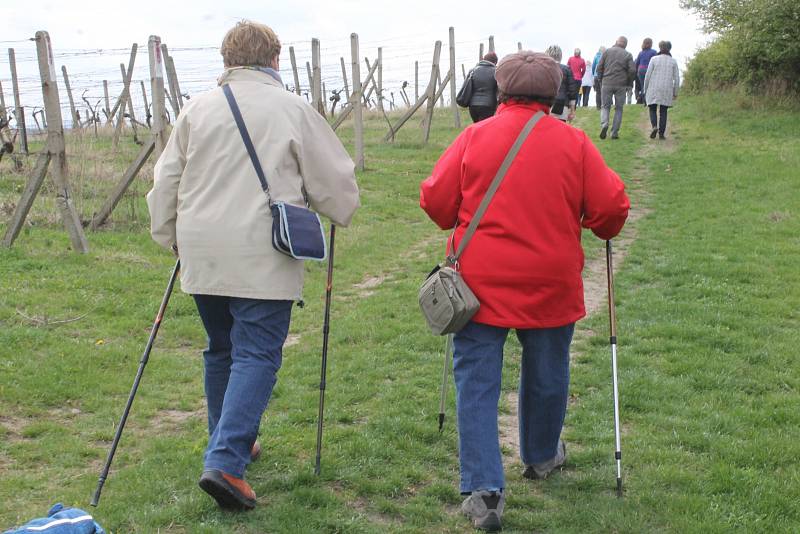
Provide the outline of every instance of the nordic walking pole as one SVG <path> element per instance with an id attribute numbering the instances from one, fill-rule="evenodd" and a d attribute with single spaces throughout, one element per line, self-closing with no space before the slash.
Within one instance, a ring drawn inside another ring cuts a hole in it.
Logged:
<path id="1" fill-rule="evenodd" d="M 319 407 L 316 449 L 315 476 L 320 474 L 324 406 L 324 397 L 326 385 L 327 359 L 327 355 L 330 324 L 330 314 L 334 255 L 335 225 L 331 224 L 330 235 L 329 255 L 328 262 L 323 334 L 323 342 L 321 368 Z"/>
<path id="2" fill-rule="evenodd" d="M 617 467 L 617 473 L 616 488 L 618 497 L 622 497 L 621 445 L 620 434 L 619 400 L 618 387 L 617 364 L 617 352 L 616 319 L 613 284 L 613 270 L 612 247 L 611 241 L 609 239 L 606 243 L 606 251 L 608 282 L 608 299 L 610 331 L 610 340 L 612 363 L 613 398 L 614 408 L 615 438 L 615 456 Z"/>
<path id="3" fill-rule="evenodd" d="M 445 418 L 445 412 L 446 396 L 449 373 L 449 367 L 450 357 L 453 345 L 453 334 L 448 334 L 446 337 L 446 341 L 444 359 L 442 378 L 441 394 L 440 398 L 439 415 L 438 419 L 439 423 L 439 431 L 442 431 Z"/>
<path id="4" fill-rule="evenodd" d="M 101 474 L 93 497 L 90 504 L 95 507 L 98 505 L 102 489 L 107 477 L 128 416 L 152 348 L 156 336 L 158 332 L 178 274 L 180 269 L 180 260 L 177 260 L 174 267 L 156 317 L 147 343 L 140 361 L 138 370 L 123 413 L 111 446 L 105 465 Z"/>

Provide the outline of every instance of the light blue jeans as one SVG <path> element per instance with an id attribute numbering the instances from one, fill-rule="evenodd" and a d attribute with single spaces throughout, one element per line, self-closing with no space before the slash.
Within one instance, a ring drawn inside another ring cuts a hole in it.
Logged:
<path id="1" fill-rule="evenodd" d="M 498 404 L 500 397 L 504 346 L 509 329 L 471 322 L 454 336 L 454 371 L 459 432 L 459 451 L 461 478 L 460 491 L 465 494 L 480 490 L 503 490 L 505 484 L 498 432 Z M 541 329 L 519 329 L 515 332 L 523 347 L 518 407 L 521 459 L 527 465 L 546 461 L 555 457 L 566 411 L 569 382 L 569 348 L 574 330 L 574 323 L 560 327 Z"/>
<path id="2" fill-rule="evenodd" d="M 256 439 L 261 419 L 270 398 L 282 360 L 282 349 L 288 333 L 292 305 L 291 301 L 264 300 L 208 295 L 193 295 L 208 336 L 208 347 L 204 352 L 205 386 L 208 408 L 208 423 L 209 441 L 204 460 L 205 469 L 217 469 L 238 478 L 243 478 L 246 467 L 250 462 L 250 450 Z"/>

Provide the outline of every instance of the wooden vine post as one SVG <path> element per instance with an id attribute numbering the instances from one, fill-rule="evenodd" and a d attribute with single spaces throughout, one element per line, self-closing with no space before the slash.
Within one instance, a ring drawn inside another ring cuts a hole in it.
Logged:
<path id="1" fill-rule="evenodd" d="M 457 103 L 456 102 L 456 90 L 455 51 L 455 44 L 454 27 L 449 27 L 449 65 L 450 87 L 450 103 L 454 118 L 454 126 L 457 128 L 461 128 L 461 118 Z"/>
<path id="2" fill-rule="evenodd" d="M 25 121 L 24 108 L 21 103 L 18 81 L 15 58 L 15 52 L 13 48 L 8 48 L 9 61 L 12 78 L 12 88 L 14 96 L 15 106 L 15 111 L 14 111 L 17 127 L 20 134 L 19 137 L 20 149 L 22 153 L 27 154 L 29 153 L 27 138 L 27 131 Z"/>
<path id="3" fill-rule="evenodd" d="M 416 112 L 421 107 L 423 103 L 428 102 L 428 113 L 423 123 L 424 139 L 426 143 L 429 136 L 430 122 L 429 117 L 432 118 L 433 107 L 438 96 L 436 91 L 436 87 L 438 76 L 438 67 L 442 41 L 436 41 L 430 79 L 428 86 L 422 95 L 411 108 L 407 110 L 394 126 L 390 126 L 389 132 L 385 136 L 383 140 L 387 142 L 394 139 L 395 135 L 399 130 Z"/>
<path id="4" fill-rule="evenodd" d="M 41 151 L 32 174 L 27 183 L 4 236 L 3 245 L 10 247 L 19 234 L 46 175 L 50 162 L 54 163 L 51 171 L 56 193 L 56 202 L 62 221 L 70 239 L 74 251 L 80 253 L 89 252 L 88 244 L 77 212 L 72 202 L 69 187 L 65 142 L 56 74 L 49 34 L 45 31 L 38 31 L 35 36 L 43 98 L 47 120 L 47 138 L 45 148 Z"/>
<path id="5" fill-rule="evenodd" d="M 350 101 L 349 100 L 351 95 L 348 84 L 347 71 L 346 73 L 345 61 L 343 57 L 340 57 L 341 67 L 345 93 L 346 100 Z"/>
<path id="6" fill-rule="evenodd" d="M 439 67 L 441 47 L 441 41 L 436 41 L 434 54 L 431 71 L 431 78 L 426 92 L 427 102 L 427 107 L 425 117 L 423 121 L 423 143 L 428 144 L 430 133 L 436 101 L 436 84 L 439 77 Z"/>
<path id="7" fill-rule="evenodd" d="M 312 103 L 314 107 L 321 115 L 326 116 L 325 103 L 322 92 L 321 71 L 320 40 L 312 37 Z"/>
<path id="8" fill-rule="evenodd" d="M 130 85 L 134 67 L 138 46 L 135 42 L 132 46 L 127 71 L 122 63 L 120 66 L 121 72 L 123 76 L 123 89 L 118 102 L 118 115 L 115 129 L 112 140 L 112 146 L 115 150 L 117 148 L 124 124 L 124 112 L 126 107 L 129 106 L 132 108 L 130 101 Z M 133 116 L 131 116 L 132 122 L 133 125 Z"/>
<path id="9" fill-rule="evenodd" d="M 377 106 L 379 111 L 384 112 L 383 97 L 383 81 L 382 72 L 383 68 L 382 55 L 382 48 L 378 46 L 378 57 L 377 61 L 378 65 L 377 69 L 377 90 L 376 88 L 377 96 Z"/>
<path id="10" fill-rule="evenodd" d="M 81 122 L 75 106 L 74 100 L 68 75 L 66 67 L 62 65 L 62 74 L 64 81 L 70 107 L 71 117 L 71 121 L 72 129 L 77 130 L 81 129 Z"/>
<path id="11" fill-rule="evenodd" d="M 154 142 L 154 151 L 156 159 L 160 156 L 164 149 L 166 144 L 166 122 L 165 93 L 163 67 L 163 60 L 161 50 L 161 40 L 159 36 L 151 35 L 148 41 L 148 47 L 150 68 L 151 86 L 152 110 L 152 123 L 151 130 Z"/>
<path id="12" fill-rule="evenodd" d="M 365 168 L 363 127 L 363 118 L 361 102 L 363 91 L 361 86 L 359 52 L 359 42 L 357 33 L 351 33 L 351 73 L 353 89 L 354 130 L 355 158 L 355 169 L 362 172 Z"/>
<path id="13" fill-rule="evenodd" d="M 295 87 L 295 92 L 297 95 L 301 95 L 301 91 L 299 77 L 294 49 L 293 45 L 289 47 L 290 56 L 290 60 L 293 74 L 293 78 Z"/>

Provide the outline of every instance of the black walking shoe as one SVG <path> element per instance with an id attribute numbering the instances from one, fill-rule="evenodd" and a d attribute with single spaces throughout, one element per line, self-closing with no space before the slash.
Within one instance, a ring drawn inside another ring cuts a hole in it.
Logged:
<path id="1" fill-rule="evenodd" d="M 249 510 L 254 508 L 256 503 L 256 495 L 248 483 L 242 479 L 234 477 L 215 469 L 204 471 L 199 481 L 200 488 L 213 497 L 221 508 L 232 510 Z"/>
<path id="2" fill-rule="evenodd" d="M 659 134 L 658 136 L 659 140 L 665 140 L 666 138 L 664 134 Z"/>
<path id="3" fill-rule="evenodd" d="M 651 132 L 650 135 L 650 139 L 655 139 L 658 133 L 658 129 L 657 127 L 653 127 Z"/>
<path id="4" fill-rule="evenodd" d="M 608 126 L 604 126 L 606 127 L 602 127 L 602 128 L 599 135 L 600 139 L 605 139 L 607 134 Z"/>
<path id="5" fill-rule="evenodd" d="M 611 138 L 613 140 L 619 139 L 619 135 L 616 133 L 612 133 Z"/>

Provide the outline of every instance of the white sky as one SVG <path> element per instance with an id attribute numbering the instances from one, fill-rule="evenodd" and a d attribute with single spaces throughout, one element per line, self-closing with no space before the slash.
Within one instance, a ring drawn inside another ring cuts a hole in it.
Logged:
<path id="1" fill-rule="evenodd" d="M 194 0 L 190 2 L 84 0 L 79 2 L 46 1 L 33 3 L 14 1 L 4 9 L 4 25 L 0 44 L 33 36 L 36 30 L 48 30 L 55 48 L 113 48 L 129 46 L 133 41 L 144 45 L 149 34 L 157 34 L 172 47 L 218 45 L 226 30 L 240 18 L 248 18 L 271 25 L 285 44 L 320 38 L 323 46 L 336 44 L 337 54 L 343 52 L 350 33 L 357 32 L 362 42 L 384 47 L 386 55 L 395 46 L 427 43 L 429 49 L 437 38 L 446 43 L 448 26 L 455 26 L 457 41 L 478 41 L 494 34 L 499 54 L 515 51 L 517 40 L 525 47 L 540 50 L 553 43 L 561 45 L 567 58 L 576 45 L 584 50 L 584 57 L 591 57 L 600 45 L 610 45 L 620 33 L 629 37 L 629 49 L 635 57 L 643 37 L 672 40 L 674 57 L 682 64 L 705 39 L 694 16 L 678 7 L 678 0 L 653 1 L 649 0 L 574 0 L 570 2 L 503 0 L 475 1 L 471 0 L 439 1 L 406 0 L 401 2 L 370 2 L 355 0 L 325 0 L 249 2 L 238 0 Z M 477 58 L 477 45 L 473 55 Z"/>

